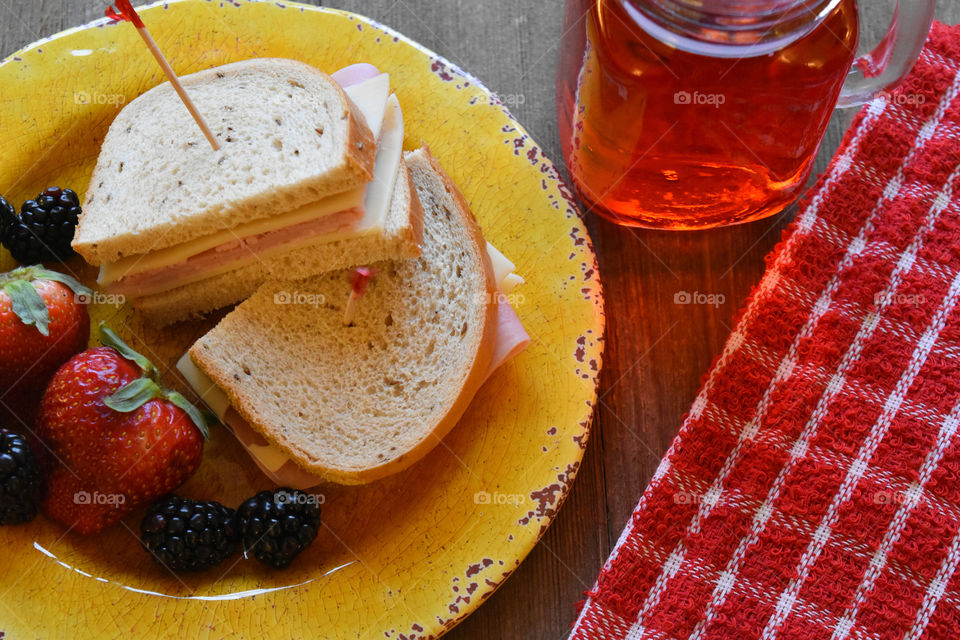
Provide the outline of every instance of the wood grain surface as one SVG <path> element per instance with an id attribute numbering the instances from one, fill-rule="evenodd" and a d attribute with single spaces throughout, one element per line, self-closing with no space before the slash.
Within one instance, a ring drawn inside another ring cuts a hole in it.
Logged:
<path id="1" fill-rule="evenodd" d="M 736 313 L 764 271 L 764 260 L 794 212 L 792 208 L 778 217 L 737 227 L 705 232 L 650 232 L 617 228 L 587 214 L 588 226 L 596 246 L 606 292 L 608 332 L 599 408 L 585 459 L 571 493 L 554 524 L 521 567 L 485 605 L 447 636 L 453 640 L 494 639 L 564 639 L 576 615 L 576 604 L 594 580 L 689 407 L 710 364 L 731 331 Z M 384 22 L 474 74 L 502 98 L 551 158 L 560 163 L 554 100 L 554 77 L 564 2 L 558 0 L 333 0 L 324 4 L 360 13 Z M 107 0 L 0 0 L 0 58 L 35 40 L 102 16 Z M 863 44 L 870 47 L 880 39 L 892 14 L 894 0 L 870 0 L 863 12 Z M 817 172 L 826 166 L 853 115 L 853 110 L 836 113 L 818 157 Z M 722 294 L 724 302 L 718 306 L 674 304 L 674 295 L 681 291 Z M 960 4 L 954 0 L 938 0 L 937 19 L 951 23 L 960 21 Z"/>

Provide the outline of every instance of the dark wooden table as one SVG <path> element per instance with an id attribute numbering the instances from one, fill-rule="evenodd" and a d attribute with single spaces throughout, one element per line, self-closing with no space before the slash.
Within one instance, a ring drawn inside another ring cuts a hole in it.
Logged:
<path id="1" fill-rule="evenodd" d="M 606 291 L 608 328 L 598 412 L 583 465 L 569 497 L 554 524 L 511 579 L 478 611 L 447 636 L 453 640 L 483 639 L 550 640 L 565 638 L 575 617 L 575 605 L 593 582 L 698 390 L 701 380 L 732 329 L 736 313 L 764 271 L 764 260 L 793 214 L 792 208 L 778 217 L 746 225 L 707 232 L 653 232 L 621 229 L 587 215 Z M 332 0 L 324 4 L 361 13 L 388 24 L 478 76 L 492 91 L 511 98 L 512 110 L 551 158 L 560 163 L 553 88 L 563 9 L 563 0 Z M 0 0 L 0 58 L 41 37 L 101 16 L 108 0 Z M 895 0 L 872 0 L 866 5 L 862 40 L 866 46 L 876 43 L 886 28 Z M 817 173 L 826 166 L 854 113 L 848 111 L 836 113 L 817 160 Z M 725 301 L 718 306 L 674 304 L 674 294 L 681 291 L 722 294 Z M 960 1 L 938 0 L 937 18 L 946 22 L 960 22 Z"/>

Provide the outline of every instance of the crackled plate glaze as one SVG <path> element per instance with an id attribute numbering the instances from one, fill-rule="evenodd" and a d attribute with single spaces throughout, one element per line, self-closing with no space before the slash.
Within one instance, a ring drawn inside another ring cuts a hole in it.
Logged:
<path id="1" fill-rule="evenodd" d="M 514 304 L 534 343 L 485 385 L 460 425 L 425 459 L 406 472 L 362 488 L 322 487 L 325 525 L 316 543 L 287 570 L 276 573 L 238 556 L 206 574 L 175 576 L 154 564 L 137 545 L 138 514 L 103 534 L 82 538 L 41 517 L 26 526 L 0 529 L 0 629 L 10 638 L 45 637 L 98 638 L 117 637 L 424 638 L 440 636 L 475 609 L 511 574 L 540 538 L 568 492 L 584 452 L 595 399 L 604 323 L 600 285 L 590 241 L 555 167 L 487 89 L 454 65 L 389 29 L 364 18 L 339 11 L 271 2 L 184 1 L 146 7 L 141 15 L 178 73 L 184 74 L 236 60 L 262 56 L 290 57 L 329 71 L 364 60 L 388 71 L 405 113 L 407 149 L 426 142 L 463 190 L 489 239 L 516 263 L 527 283 L 515 292 Z M 132 26 L 102 20 L 32 45 L 0 63 L 3 106 L 0 145 L 0 192 L 19 203 L 51 184 L 85 188 L 105 132 L 121 106 L 163 79 Z M 268 485 L 229 433 L 217 427 L 198 474 L 182 490 L 183 494 L 235 504 Z M 105 320 L 158 362 L 169 367 L 216 319 L 161 331 L 142 324 L 129 309 L 101 296 L 92 308 L 93 321 Z M 91 284 L 96 272 L 76 258 L 67 267 Z M 14 266 L 6 252 L 0 254 L 1 269 Z M 179 385 L 175 372 L 167 370 L 168 384 Z"/>

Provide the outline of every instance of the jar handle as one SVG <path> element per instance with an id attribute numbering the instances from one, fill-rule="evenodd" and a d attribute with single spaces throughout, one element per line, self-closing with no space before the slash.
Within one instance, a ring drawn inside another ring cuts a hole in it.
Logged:
<path id="1" fill-rule="evenodd" d="M 862 105 L 884 91 L 894 88 L 909 72 L 919 56 L 927 37 L 933 18 L 936 0 L 898 0 L 893 19 L 885 36 L 874 50 L 856 59 L 841 93 L 838 103 L 839 108 Z"/>

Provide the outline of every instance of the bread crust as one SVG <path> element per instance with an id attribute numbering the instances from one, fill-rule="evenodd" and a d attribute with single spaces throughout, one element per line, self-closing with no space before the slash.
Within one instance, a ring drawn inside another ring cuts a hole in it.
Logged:
<path id="1" fill-rule="evenodd" d="M 225 218 L 235 225 L 267 217 L 278 213 L 278 206 L 287 211 L 317 200 L 319 186 L 328 182 L 327 174 L 273 190 L 219 208 L 215 207 L 194 214 L 200 221 L 196 223 L 197 232 L 194 236 L 189 217 L 155 225 L 145 232 L 134 231 L 103 238 L 88 230 L 93 220 L 111 215 L 110 206 L 100 191 L 107 172 L 114 169 L 102 152 L 85 195 L 83 209 L 72 246 L 88 263 L 95 266 L 169 247 L 205 235 L 207 228 L 223 229 Z M 340 192 L 372 181 L 377 144 L 360 110 L 334 80 L 320 70 L 299 61 L 274 58 L 256 58 L 209 69 L 182 77 L 181 81 L 186 88 L 211 82 L 225 74 L 246 72 L 252 68 L 267 65 L 322 77 L 337 94 L 346 108 L 347 145 L 337 173 Z M 124 116 L 124 111 L 143 101 L 149 101 L 156 92 L 169 90 L 169 83 L 164 83 L 147 91 L 124 108 L 111 125 L 103 144 L 108 150 L 125 142 L 128 135 L 124 129 L 132 124 Z"/>
<path id="2" fill-rule="evenodd" d="M 317 465 L 305 464 L 303 459 L 281 446 L 299 467 L 324 479 L 338 484 L 351 485 L 367 484 L 402 471 L 420 460 L 439 444 L 446 435 L 458 424 L 486 379 L 492 359 L 497 339 L 497 285 L 491 260 L 486 249 L 486 241 L 479 225 L 463 194 L 433 156 L 425 144 L 422 149 L 428 161 L 458 205 L 458 212 L 462 214 L 465 224 L 480 254 L 486 278 L 487 307 L 483 335 L 470 372 L 458 395 L 448 406 L 443 418 L 415 446 L 384 464 L 359 470 L 338 469 Z M 261 435 L 270 438 L 269 434 L 260 431 Z"/>

